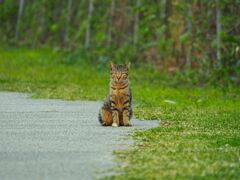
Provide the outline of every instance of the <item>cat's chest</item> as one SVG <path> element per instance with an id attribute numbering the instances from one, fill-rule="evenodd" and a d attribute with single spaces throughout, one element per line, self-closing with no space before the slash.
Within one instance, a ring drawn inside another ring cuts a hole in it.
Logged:
<path id="1" fill-rule="evenodd" d="M 128 93 L 128 91 L 124 90 L 112 90 L 111 95 L 112 93 L 112 100 L 113 100 L 118 104 L 122 104 L 129 98 Z"/>

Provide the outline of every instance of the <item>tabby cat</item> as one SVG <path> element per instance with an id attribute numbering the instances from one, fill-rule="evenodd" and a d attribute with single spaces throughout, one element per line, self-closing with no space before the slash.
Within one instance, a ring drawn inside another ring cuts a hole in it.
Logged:
<path id="1" fill-rule="evenodd" d="M 99 119 L 100 123 L 104 126 L 108 126 L 112 125 L 113 127 L 124 126 L 131 126 L 130 120 L 132 116 L 132 95 L 130 87 L 130 82 L 128 76 L 128 71 L 130 64 L 130 63 L 122 65 L 114 65 L 111 61 L 110 66 L 110 91 L 109 96 L 108 96 L 100 110 L 99 115 Z"/>

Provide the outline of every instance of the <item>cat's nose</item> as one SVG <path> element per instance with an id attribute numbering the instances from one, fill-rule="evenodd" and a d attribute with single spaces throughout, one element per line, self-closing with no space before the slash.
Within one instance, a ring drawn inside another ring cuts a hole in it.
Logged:
<path id="1" fill-rule="evenodd" d="M 119 81 L 121 77 L 119 76 L 117 76 L 117 78 Z"/>

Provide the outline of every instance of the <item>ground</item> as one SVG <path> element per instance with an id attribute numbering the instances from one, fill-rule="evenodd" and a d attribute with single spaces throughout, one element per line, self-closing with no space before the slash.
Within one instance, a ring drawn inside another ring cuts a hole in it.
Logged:
<path id="1" fill-rule="evenodd" d="M 194 74 L 173 76 L 155 71 L 149 66 L 136 67 L 132 66 L 130 70 L 130 76 L 134 100 L 134 113 L 137 118 L 142 119 L 156 119 L 161 120 L 161 125 L 155 129 L 134 133 L 133 138 L 137 139 L 133 149 L 116 152 L 117 159 L 121 161 L 123 165 L 117 168 L 119 174 L 110 178 L 115 179 L 211 179 L 239 179 L 240 169 L 240 92 L 239 87 L 223 87 L 208 85 L 194 85 L 196 78 Z M 35 98 L 58 98 L 71 100 L 74 99 L 103 100 L 108 92 L 108 87 L 109 75 L 108 68 L 101 68 L 100 64 L 85 63 L 82 59 L 71 62 L 62 59 L 61 53 L 47 50 L 2 50 L 0 54 L 0 89 L 9 91 L 32 92 Z"/>
<path id="2" fill-rule="evenodd" d="M 135 129 L 144 129 L 158 126 L 158 121 L 145 121 L 133 120 L 134 127 L 123 127 L 117 128 L 101 126 L 97 118 L 98 113 L 101 103 L 88 101 L 68 101 L 40 99 L 31 99 L 29 94 L 0 92 L 0 161 L 0 177 L 5 180 L 16 179 L 22 180 L 33 179 L 82 179 L 86 180 L 104 176 L 114 174 L 111 169 L 116 166 L 113 155 L 113 151 L 126 148 L 132 143 L 132 139 L 129 134 Z"/>

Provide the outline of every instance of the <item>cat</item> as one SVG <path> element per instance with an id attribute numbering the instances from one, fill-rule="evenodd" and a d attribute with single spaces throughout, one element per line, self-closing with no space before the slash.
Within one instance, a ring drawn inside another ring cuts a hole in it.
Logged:
<path id="1" fill-rule="evenodd" d="M 130 63 L 121 65 L 114 65 L 111 61 L 110 63 L 110 90 L 109 95 L 105 101 L 99 112 L 99 122 L 104 126 L 111 126 L 115 127 L 122 126 L 133 126 L 130 122 L 133 113 L 132 110 L 132 95 L 128 73 L 129 67 L 130 67 Z"/>

